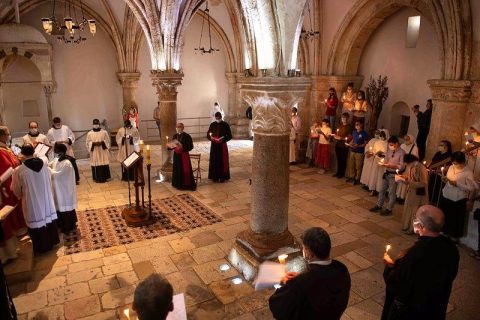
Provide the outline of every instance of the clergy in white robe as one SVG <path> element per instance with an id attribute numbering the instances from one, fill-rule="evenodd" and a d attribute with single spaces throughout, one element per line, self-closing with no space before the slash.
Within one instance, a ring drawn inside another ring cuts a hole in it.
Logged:
<path id="1" fill-rule="evenodd" d="M 58 116 L 53 119 L 53 127 L 49 129 L 48 134 L 47 132 L 47 137 L 51 145 L 55 145 L 53 144 L 58 143 L 65 144 L 67 147 L 67 155 L 74 157 L 73 148 L 73 144 L 75 141 L 75 137 L 71 129 L 67 125 L 62 125 L 61 120 Z"/>
<path id="2" fill-rule="evenodd" d="M 369 183 L 370 186 L 375 186 L 374 191 L 372 191 L 372 195 L 376 195 L 381 190 L 383 183 L 383 175 L 385 172 L 385 167 L 379 164 L 383 158 L 375 155 L 375 165 L 372 172 L 370 176 Z M 382 129 L 380 133 L 380 140 L 376 146 L 377 154 L 379 155 L 381 154 L 386 155 L 388 148 L 388 140 L 390 136 L 388 129 Z"/>
<path id="3" fill-rule="evenodd" d="M 401 148 L 404 150 L 406 155 L 409 154 L 414 155 L 417 159 L 419 156 L 419 152 L 418 148 L 416 144 L 416 137 L 410 134 L 409 134 L 404 137 L 404 143 L 401 144 Z M 407 191 L 407 185 L 403 183 L 399 183 L 397 186 L 396 194 L 397 198 L 397 202 L 402 203 L 402 205 L 405 200 L 405 199 Z"/>
<path id="4" fill-rule="evenodd" d="M 119 129 L 116 136 L 116 140 L 119 150 L 117 156 L 117 160 L 122 163 L 134 150 L 134 145 L 139 143 L 140 139 L 140 136 L 137 128 L 132 127 L 131 123 L 128 120 L 124 122 L 124 126 Z M 123 166 L 121 166 L 122 172 L 122 181 L 134 180 L 134 173 L 133 166 L 129 171 L 125 170 Z"/>
<path id="5" fill-rule="evenodd" d="M 58 218 L 58 224 L 62 233 L 68 233 L 71 231 L 76 229 L 77 218 L 76 214 L 77 202 L 77 197 L 74 168 L 69 158 L 65 155 L 66 151 L 66 145 L 60 144 L 55 146 L 55 152 L 58 156 L 49 164 L 52 181 L 53 196 Z"/>
<path id="6" fill-rule="evenodd" d="M 42 143 L 46 145 L 50 145 L 50 143 L 46 136 L 38 131 L 38 123 L 35 121 L 31 121 L 29 124 L 29 132 L 25 135 L 22 138 L 23 142 L 22 145 L 29 144 L 31 144 L 34 148 L 36 147 L 38 143 Z"/>
<path id="7" fill-rule="evenodd" d="M 106 130 L 100 128 L 100 121 L 97 119 L 93 119 L 93 129 L 88 132 L 86 139 L 86 147 L 90 154 L 90 162 L 92 173 L 92 177 L 95 182 L 100 183 L 104 183 L 111 178 L 109 166 L 110 152 L 109 153 L 110 145 L 110 138 Z"/>
<path id="8" fill-rule="evenodd" d="M 39 158 L 33 157 L 34 149 L 32 145 L 28 144 L 23 146 L 21 152 L 25 159 L 21 165 L 15 169 L 12 178 L 12 190 L 17 197 L 21 198 L 23 211 L 28 230 L 29 235 L 32 241 L 34 253 L 42 253 L 50 250 L 59 243 L 59 239 L 56 222 L 57 216 L 51 188 L 51 180 L 46 157 Z"/>

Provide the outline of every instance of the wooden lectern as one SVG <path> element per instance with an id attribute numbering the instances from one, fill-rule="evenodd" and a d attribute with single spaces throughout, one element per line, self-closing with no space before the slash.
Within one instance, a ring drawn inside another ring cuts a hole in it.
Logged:
<path id="1" fill-rule="evenodd" d="M 137 227 L 147 225 L 154 223 L 154 220 L 151 214 L 151 199 L 149 202 L 149 206 L 146 211 L 144 197 L 144 190 L 145 182 L 143 170 L 143 159 L 142 155 L 136 152 L 132 152 L 122 163 L 122 166 L 128 171 L 129 169 L 134 168 L 134 177 L 135 199 L 135 204 L 133 207 L 131 204 L 122 210 L 122 216 L 129 227 Z M 141 204 L 140 201 L 140 190 L 141 192 Z M 149 187 L 149 198 L 151 197 Z M 130 191 L 130 184 L 129 189 Z"/>

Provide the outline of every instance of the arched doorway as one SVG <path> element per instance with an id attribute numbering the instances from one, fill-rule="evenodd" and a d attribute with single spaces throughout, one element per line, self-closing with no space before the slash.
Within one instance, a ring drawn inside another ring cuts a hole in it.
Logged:
<path id="1" fill-rule="evenodd" d="M 2 77 L 1 91 L 2 91 L 3 116 L 6 126 L 7 124 L 12 132 L 21 132 L 27 130 L 29 121 L 38 121 L 39 127 L 44 129 L 48 128 L 48 118 L 47 103 L 43 88 L 41 72 L 35 64 L 29 59 L 23 56 L 17 55 L 9 55 L 4 61 L 4 70 Z"/>
<path id="2" fill-rule="evenodd" d="M 390 115 L 390 134 L 400 136 L 404 136 L 409 132 L 410 112 L 408 105 L 402 101 L 398 101 L 392 105 Z"/>

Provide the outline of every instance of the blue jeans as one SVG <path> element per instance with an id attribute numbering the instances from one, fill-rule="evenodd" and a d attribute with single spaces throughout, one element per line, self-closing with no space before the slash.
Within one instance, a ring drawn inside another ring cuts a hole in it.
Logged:
<path id="1" fill-rule="evenodd" d="M 325 116 L 325 118 L 329 120 L 330 128 L 332 129 L 332 133 L 336 132 L 335 131 L 335 120 L 336 116 L 327 116 L 329 115 Z"/>
<path id="2" fill-rule="evenodd" d="M 397 184 L 395 181 L 395 174 L 385 174 L 385 178 L 383 178 L 383 182 L 382 187 L 379 193 L 377 204 L 378 207 L 383 207 L 387 190 L 388 190 L 389 196 L 389 200 L 386 209 L 391 211 L 393 209 L 396 199 L 396 192 Z"/>

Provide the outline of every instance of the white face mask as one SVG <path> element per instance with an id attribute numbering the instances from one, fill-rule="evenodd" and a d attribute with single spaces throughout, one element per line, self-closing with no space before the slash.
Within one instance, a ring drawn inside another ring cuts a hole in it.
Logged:
<path id="1" fill-rule="evenodd" d="M 219 123 L 223 120 L 220 119 L 216 119 L 216 122 Z"/>
<path id="2" fill-rule="evenodd" d="M 176 128 L 176 132 L 179 134 L 183 132 L 183 129 L 181 128 Z"/>
<path id="3" fill-rule="evenodd" d="M 62 125 L 60 123 L 58 124 L 54 124 L 54 126 L 56 129 L 60 129 Z"/>
<path id="4" fill-rule="evenodd" d="M 380 135 L 379 134 L 375 134 L 375 139 L 380 139 Z"/>
<path id="5" fill-rule="evenodd" d="M 93 124 L 93 128 L 95 129 L 98 129 L 99 127 L 99 125 L 97 124 Z"/>
<path id="6" fill-rule="evenodd" d="M 32 134 L 37 134 L 38 133 L 38 129 L 31 129 L 28 131 Z"/>

